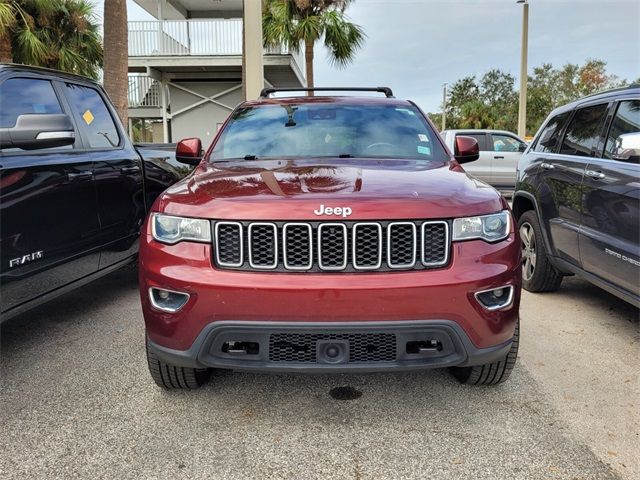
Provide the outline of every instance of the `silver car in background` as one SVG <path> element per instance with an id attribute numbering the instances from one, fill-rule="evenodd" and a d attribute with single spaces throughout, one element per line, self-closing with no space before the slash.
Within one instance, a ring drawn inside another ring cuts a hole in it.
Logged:
<path id="1" fill-rule="evenodd" d="M 516 135 L 508 131 L 494 130 L 461 130 L 444 130 L 441 135 L 450 150 L 454 152 L 456 136 L 466 136 L 474 138 L 478 141 L 480 152 L 479 159 L 464 165 L 464 170 L 473 176 L 499 189 L 514 189 L 516 178 L 516 170 L 519 159 L 527 147 L 527 143 Z"/>

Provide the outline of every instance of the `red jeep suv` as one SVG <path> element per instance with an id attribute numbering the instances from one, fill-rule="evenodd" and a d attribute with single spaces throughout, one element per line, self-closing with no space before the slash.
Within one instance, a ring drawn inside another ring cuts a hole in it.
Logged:
<path id="1" fill-rule="evenodd" d="M 192 174 L 165 191 L 156 201 L 142 229 L 140 252 L 140 288 L 147 335 L 147 356 L 151 374 L 157 385 L 167 388 L 195 388 L 205 383 L 212 368 L 280 372 L 368 372 L 449 367 L 463 384 L 496 384 L 505 381 L 516 363 L 521 281 L 520 244 L 508 205 L 495 189 L 467 175 L 458 164 L 478 158 L 477 142 L 471 138 L 458 136 L 453 157 L 428 119 L 413 102 L 395 99 L 389 88 L 363 89 L 381 92 L 385 96 L 321 96 L 273 98 L 274 89 L 264 89 L 260 99 L 237 106 L 203 157 L 199 139 L 186 139 L 177 146 L 177 159 L 198 165 Z"/>

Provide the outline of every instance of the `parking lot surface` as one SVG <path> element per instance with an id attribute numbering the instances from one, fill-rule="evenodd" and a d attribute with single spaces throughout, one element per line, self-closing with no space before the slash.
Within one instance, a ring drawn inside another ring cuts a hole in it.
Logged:
<path id="1" fill-rule="evenodd" d="M 606 479 L 639 477 L 639 354 L 638 310 L 578 279 L 567 279 L 558 293 L 542 295 L 524 294 L 521 311 L 522 329 L 520 360 L 510 380 L 502 386 L 483 388 L 461 386 L 444 371 L 394 374 L 304 376 L 218 373 L 205 388 L 191 392 L 165 392 L 154 386 L 147 372 L 144 350 L 144 331 L 135 275 L 131 270 L 114 274 L 11 321 L 1 328 L 0 478 L 343 478 Z M 354 400 L 335 400 L 329 392 L 336 387 L 350 387 L 362 395 Z"/>

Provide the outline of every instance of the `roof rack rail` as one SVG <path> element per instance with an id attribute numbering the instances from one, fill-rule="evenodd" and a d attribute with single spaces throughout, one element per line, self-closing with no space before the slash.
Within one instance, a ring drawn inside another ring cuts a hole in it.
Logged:
<path id="1" fill-rule="evenodd" d="M 268 98 L 269 94 L 280 92 L 307 92 L 314 91 L 312 92 L 325 91 L 354 91 L 358 92 L 363 91 L 377 92 L 384 93 L 387 98 L 394 98 L 391 88 L 387 87 L 328 87 L 304 88 L 283 88 L 265 87 L 260 94 L 260 98 Z"/>

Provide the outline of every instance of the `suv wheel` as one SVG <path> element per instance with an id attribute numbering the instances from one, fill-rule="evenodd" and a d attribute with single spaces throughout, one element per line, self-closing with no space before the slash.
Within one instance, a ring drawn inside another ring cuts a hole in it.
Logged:
<path id="1" fill-rule="evenodd" d="M 464 367 L 453 367 L 451 370 L 452 374 L 463 384 L 476 385 L 496 385 L 502 383 L 508 379 L 516 363 L 519 343 L 519 320 L 517 321 L 515 330 L 511 347 L 506 356 L 495 362 L 476 366 Z"/>
<path id="2" fill-rule="evenodd" d="M 554 291 L 558 289 L 562 281 L 562 275 L 550 262 L 544 247 L 541 228 L 535 211 L 529 210 L 524 213 L 519 219 L 518 224 L 522 247 L 522 258 L 523 264 L 522 268 L 523 286 L 526 290 L 533 292 L 541 292 Z"/>
<path id="3" fill-rule="evenodd" d="M 187 390 L 199 388 L 208 380 L 210 373 L 209 369 L 200 369 L 181 367 L 162 362 L 158 359 L 153 351 L 149 348 L 148 341 L 145 341 L 146 347 L 148 365 L 151 376 L 157 385 L 165 389 L 172 390 L 176 390 L 183 389 Z"/>

